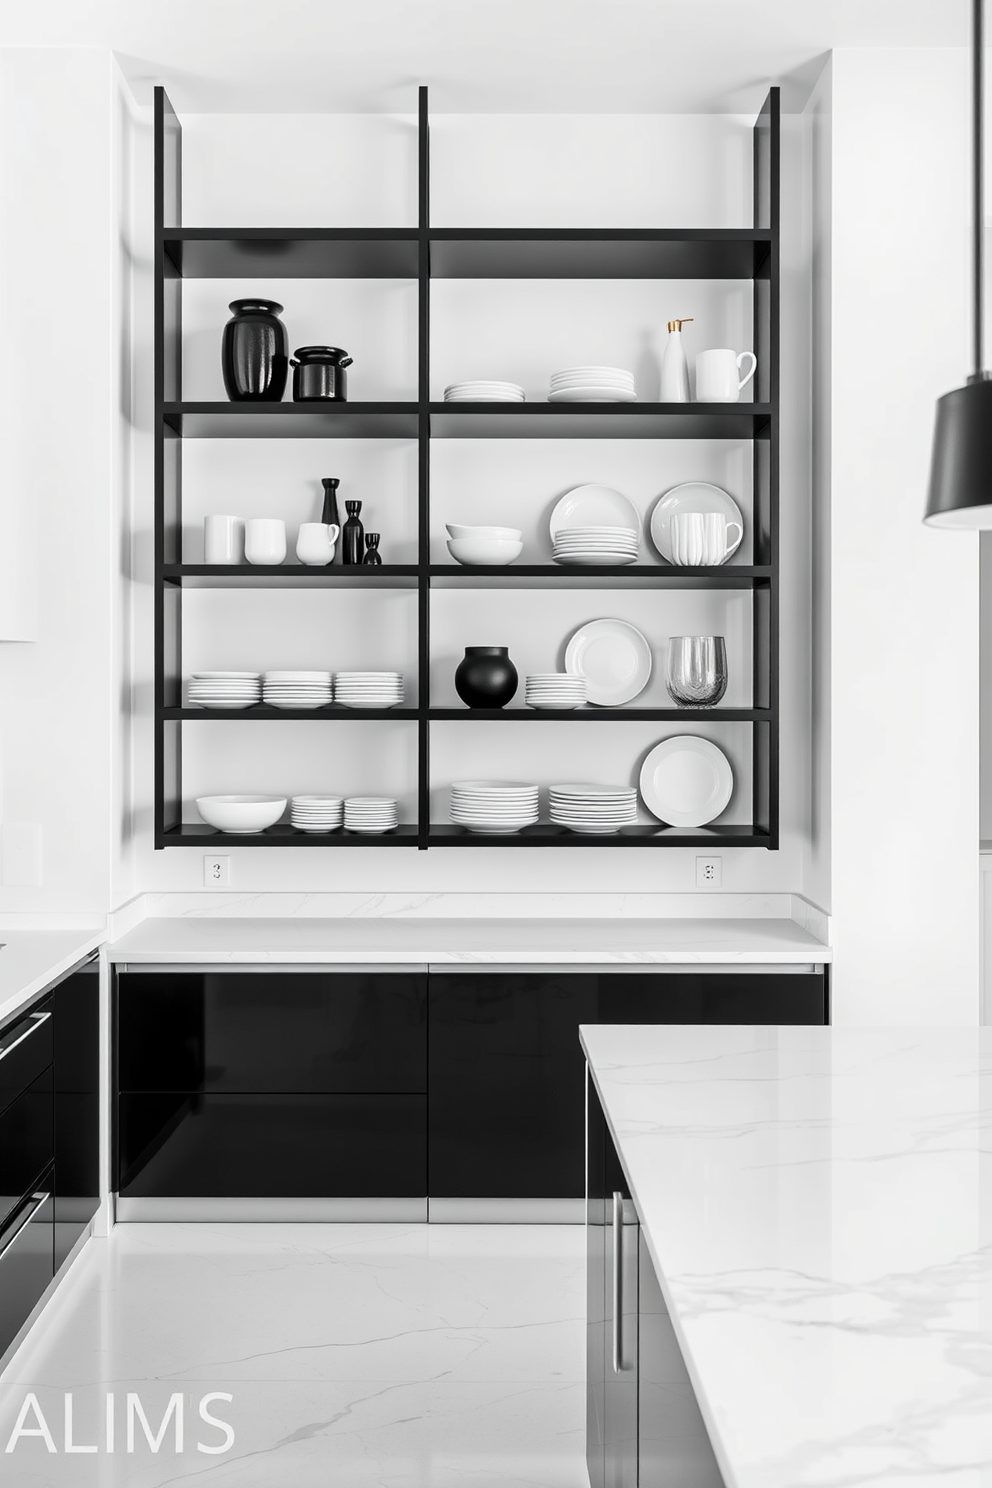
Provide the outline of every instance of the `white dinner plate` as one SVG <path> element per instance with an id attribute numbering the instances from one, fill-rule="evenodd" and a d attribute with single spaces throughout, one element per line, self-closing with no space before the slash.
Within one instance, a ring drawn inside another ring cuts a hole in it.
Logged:
<path id="1" fill-rule="evenodd" d="M 650 517 L 650 535 L 656 549 L 667 562 L 673 562 L 670 527 L 672 517 L 681 513 L 722 512 L 729 522 L 739 522 L 743 535 L 744 523 L 740 507 L 727 492 L 715 485 L 702 482 L 687 482 L 673 488 L 659 498 L 652 509 Z M 738 550 L 739 542 L 727 554 L 728 559 Z"/>
<path id="2" fill-rule="evenodd" d="M 600 553 L 582 555 L 564 554 L 556 552 L 553 556 L 553 561 L 559 564 L 573 564 L 589 566 L 624 566 L 637 562 L 637 554 L 612 555 Z"/>
<path id="3" fill-rule="evenodd" d="M 604 706 L 617 706 L 630 701 L 641 693 L 647 685 L 652 671 L 652 653 L 649 643 L 638 629 L 624 620 L 603 617 L 579 628 L 570 639 L 566 648 L 565 665 L 570 674 L 586 677 L 589 702 Z"/>
<path id="4" fill-rule="evenodd" d="M 597 381 L 616 378 L 633 381 L 634 375 L 631 370 L 617 367 L 590 365 L 585 365 L 558 369 L 550 375 L 552 381 L 562 378 L 582 377 L 588 380 Z"/>
<path id="5" fill-rule="evenodd" d="M 589 401 L 614 402 L 631 402 L 637 400 L 636 392 L 618 387 L 578 387 L 549 391 L 548 401 L 559 402 Z"/>
<path id="6" fill-rule="evenodd" d="M 259 699 L 228 699 L 190 698 L 191 705 L 205 708 L 222 709 L 231 711 L 242 710 L 256 705 Z"/>
<path id="7" fill-rule="evenodd" d="M 586 484 L 568 491 L 555 505 L 549 521 L 549 529 L 552 540 L 576 527 L 619 527 L 632 532 L 639 538 L 641 529 L 640 517 L 632 502 L 619 491 L 599 484 Z"/>
<path id="8" fill-rule="evenodd" d="M 190 675 L 196 680 L 222 681 L 235 680 L 241 680 L 259 682 L 261 673 L 253 672 L 225 671 L 215 671 L 211 672 L 195 672 Z"/>
<path id="9" fill-rule="evenodd" d="M 675 827 L 698 827 L 711 822 L 725 810 L 733 793 L 734 779 L 732 767 L 724 752 L 708 739 L 690 735 L 668 737 L 652 749 L 645 760 L 640 773 L 640 790 L 645 806 L 659 820 Z"/>

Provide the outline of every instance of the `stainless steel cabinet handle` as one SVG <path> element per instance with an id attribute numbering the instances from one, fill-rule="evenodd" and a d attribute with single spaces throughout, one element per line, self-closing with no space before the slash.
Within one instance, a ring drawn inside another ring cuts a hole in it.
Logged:
<path id="1" fill-rule="evenodd" d="M 622 1353 L 622 1315 L 623 1299 L 622 1276 L 623 1246 L 623 1194 L 615 1190 L 613 1196 L 613 1371 L 619 1374 L 624 1368 Z"/>
<path id="2" fill-rule="evenodd" d="M 29 1015 L 31 1020 L 31 1025 L 21 1035 L 8 1045 L 0 1045 L 0 1061 L 26 1040 L 51 1017 L 51 1011 Z"/>
<path id="3" fill-rule="evenodd" d="M 30 1222 L 39 1209 L 48 1201 L 51 1196 L 49 1192 L 33 1193 L 31 1198 L 22 1211 L 16 1216 L 8 1233 L 4 1236 L 0 1236 L 0 1260 L 14 1244 L 22 1233 L 26 1230 Z"/>

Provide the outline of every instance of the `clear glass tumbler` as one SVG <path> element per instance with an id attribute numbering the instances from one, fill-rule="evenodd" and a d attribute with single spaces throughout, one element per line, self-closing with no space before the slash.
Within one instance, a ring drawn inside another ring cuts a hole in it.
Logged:
<path id="1" fill-rule="evenodd" d="M 692 707 L 707 707 L 716 705 L 725 694 L 728 681 L 727 659 L 725 641 L 723 636 L 674 636 L 669 639 L 667 689 L 672 700 L 679 706 Z"/>

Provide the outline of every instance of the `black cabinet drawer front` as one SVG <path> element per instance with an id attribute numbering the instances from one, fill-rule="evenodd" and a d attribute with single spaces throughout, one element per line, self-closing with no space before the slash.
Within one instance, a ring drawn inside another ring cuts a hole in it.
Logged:
<path id="1" fill-rule="evenodd" d="M 193 1095 L 183 1094 L 122 1094 L 119 1099 L 119 1192 L 129 1197 L 424 1197 L 427 1193 L 426 1146 L 426 1098 L 421 1095 Z"/>
<path id="2" fill-rule="evenodd" d="M 56 1209 L 56 1269 L 59 1268 L 99 1207 L 100 1179 L 100 1102 L 99 1079 L 100 1051 L 99 1008 L 99 979 L 97 967 L 86 966 L 58 986 L 55 992 L 55 1164 L 57 1176 Z"/>
<path id="3" fill-rule="evenodd" d="M 39 1185 L 8 1219 L 0 1233 L 0 1356 L 6 1350 L 52 1280 L 54 1273 L 54 1206 L 52 1197 L 53 1175 L 50 1171 L 41 1177 Z"/>
<path id="4" fill-rule="evenodd" d="M 824 976 L 816 973 L 722 973 L 709 971 L 627 975 L 620 973 L 600 973 L 597 1023 L 616 1023 L 744 1025 L 822 1025 L 826 1020 Z"/>
<path id="5" fill-rule="evenodd" d="M 119 1087 L 131 1091 L 363 1093 L 422 1092 L 426 1089 L 426 976 L 414 974 L 349 973 L 122 973 L 119 977 Z"/>
<path id="6" fill-rule="evenodd" d="M 52 1014 L 52 1001 L 50 998 L 7 1027 L 0 1036 L 0 1113 L 52 1063 L 54 1044 L 54 1020 Z"/>
<path id="7" fill-rule="evenodd" d="M 52 1071 L 50 1067 L 0 1115 L 0 1224 L 5 1224 L 11 1213 L 36 1183 L 40 1174 L 53 1163 L 54 1151 Z"/>

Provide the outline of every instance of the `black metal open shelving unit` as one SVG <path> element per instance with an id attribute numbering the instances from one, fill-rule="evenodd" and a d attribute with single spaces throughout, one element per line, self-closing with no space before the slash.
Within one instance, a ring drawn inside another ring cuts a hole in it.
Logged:
<path id="1" fill-rule="evenodd" d="M 429 219 L 429 128 L 427 88 L 419 89 L 417 229 L 215 229 L 182 227 L 182 130 L 163 88 L 154 89 L 155 222 L 155 846 L 459 847 L 759 847 L 774 850 L 779 846 L 779 241 L 780 147 L 779 89 L 771 89 L 753 128 L 753 227 L 749 229 L 435 229 Z M 496 568 L 433 564 L 430 558 L 430 454 L 432 440 L 452 438 L 729 439 L 751 441 L 753 464 L 752 563 L 693 569 L 638 565 L 601 568 L 528 564 Z M 430 400 L 430 290 L 432 279 L 744 279 L 753 284 L 753 344 L 757 357 L 756 402 L 734 404 L 445 404 Z M 582 708 L 574 712 L 437 708 L 429 704 L 431 587 L 480 583 L 493 587 L 742 589 L 752 592 L 752 708 Z M 752 729 L 752 823 L 686 830 L 654 825 L 628 827 L 613 835 L 581 835 L 544 823 L 504 838 L 430 821 L 430 724 L 494 722 L 738 722 Z M 414 439 L 418 446 L 418 562 L 377 568 L 217 567 L 182 562 L 182 447 L 187 438 L 289 438 Z M 410 278 L 418 283 L 418 400 L 332 404 L 183 402 L 182 398 L 182 280 L 260 275 L 284 278 Z M 182 707 L 182 590 L 192 587 L 397 587 L 417 590 L 419 703 L 409 708 L 352 710 L 336 705 L 313 711 L 283 711 L 260 705 L 241 712 Z M 417 723 L 418 818 L 383 836 L 309 835 L 282 824 L 250 837 L 182 821 L 182 725 L 210 720 Z"/>

